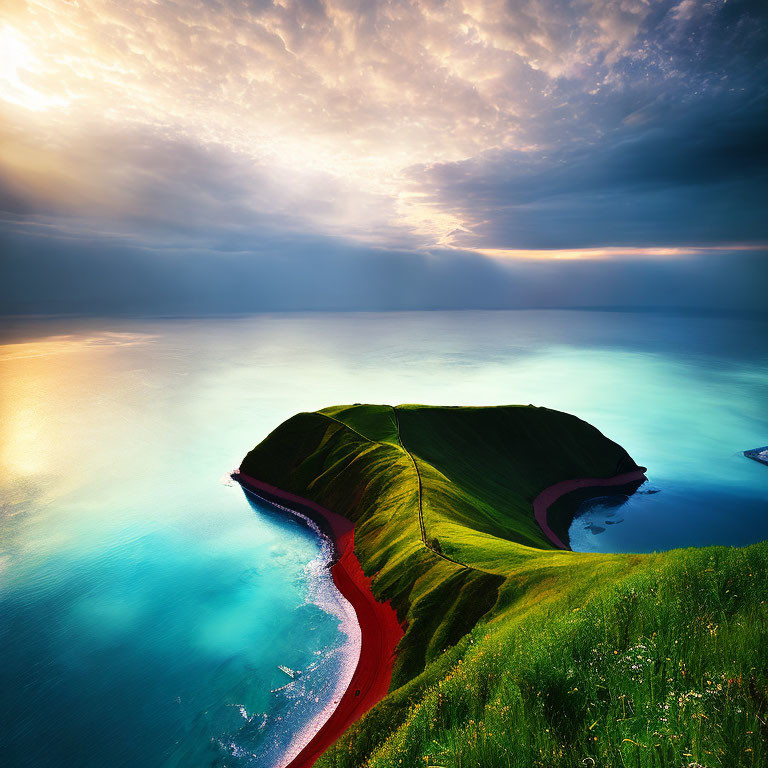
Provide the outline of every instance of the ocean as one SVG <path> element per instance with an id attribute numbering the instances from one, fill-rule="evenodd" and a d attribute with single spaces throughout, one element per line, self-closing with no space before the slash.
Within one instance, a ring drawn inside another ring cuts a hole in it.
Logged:
<path id="1" fill-rule="evenodd" d="M 465 405 L 531 403 L 569 411 L 594 424 L 648 469 L 649 482 L 632 498 L 610 497 L 583 506 L 570 531 L 573 548 L 584 551 L 647 551 L 713 544 L 745 545 L 768 537 L 768 468 L 742 456 L 742 450 L 768 444 L 768 323 L 765 318 L 601 311 L 469 311 L 459 312 L 280 314 L 198 319 L 4 319 L 0 344 L 0 737 L 3 766 L 70 767 L 275 766 L 295 735 L 328 704 L 347 640 L 340 626 L 338 599 L 324 568 L 328 548 L 301 522 L 249 499 L 227 478 L 248 450 L 291 414 L 339 403 L 369 402 Z M 294 680 L 278 667 L 302 671 Z"/>

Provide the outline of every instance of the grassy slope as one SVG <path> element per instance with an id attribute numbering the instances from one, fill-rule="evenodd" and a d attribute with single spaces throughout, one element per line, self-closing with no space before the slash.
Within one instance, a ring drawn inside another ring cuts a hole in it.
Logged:
<path id="1" fill-rule="evenodd" d="M 655 555 L 592 555 L 555 551 L 534 523 L 531 501 L 547 485 L 575 477 L 606 477 L 636 467 L 626 452 L 592 427 L 567 414 L 534 407 L 462 408 L 351 406 L 298 415 L 281 425 L 243 461 L 244 472 L 316 501 L 356 521 L 356 552 L 380 599 L 389 599 L 409 626 L 400 647 L 390 695 L 341 738 L 320 763 L 329 766 L 573 766 L 589 755 L 601 766 L 768 765 L 766 717 L 768 637 L 767 580 L 768 548 L 683 550 Z"/>

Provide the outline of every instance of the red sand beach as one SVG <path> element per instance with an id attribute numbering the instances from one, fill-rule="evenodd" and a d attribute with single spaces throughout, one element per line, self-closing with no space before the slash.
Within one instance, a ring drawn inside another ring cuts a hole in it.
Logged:
<path id="1" fill-rule="evenodd" d="M 558 547 L 565 550 L 569 549 L 551 529 L 548 523 L 547 514 L 549 507 L 564 495 L 575 490 L 593 487 L 603 487 L 627 485 L 634 482 L 645 480 L 645 474 L 646 468 L 640 466 L 638 469 L 608 478 L 585 478 L 562 481 L 546 488 L 537 496 L 533 503 L 535 519 L 548 538 Z"/>
<path id="2" fill-rule="evenodd" d="M 365 576 L 354 551 L 354 526 L 348 519 L 311 501 L 270 485 L 242 473 L 236 473 L 233 477 L 245 488 L 266 499 L 281 502 L 312 518 L 334 540 L 337 559 L 331 570 L 335 586 L 353 607 L 361 630 L 362 639 L 359 659 L 350 683 L 331 715 L 301 751 L 287 764 L 285 768 L 309 768 L 330 745 L 353 723 L 385 696 L 389 688 L 396 647 L 404 633 L 394 610 L 388 603 L 378 603 L 371 592 L 371 580 Z"/>
<path id="3" fill-rule="evenodd" d="M 356 721 L 385 696 L 389 688 L 396 647 L 403 635 L 403 630 L 392 607 L 387 603 L 377 602 L 371 590 L 371 580 L 365 576 L 354 551 L 354 524 L 346 518 L 311 501 L 263 482 L 239 471 L 232 476 L 246 489 L 265 500 L 283 504 L 312 519 L 334 542 L 337 558 L 331 569 L 332 577 L 337 588 L 352 606 L 361 630 L 360 655 L 350 683 L 328 718 L 300 751 L 286 764 L 284 768 L 310 768 L 325 750 L 332 744 Z M 569 549 L 548 526 L 547 513 L 550 506 L 562 496 L 572 491 L 592 487 L 621 486 L 645 479 L 645 467 L 609 478 L 586 478 L 563 481 L 547 488 L 538 495 L 533 503 L 535 519 L 549 539 L 559 548 Z"/>

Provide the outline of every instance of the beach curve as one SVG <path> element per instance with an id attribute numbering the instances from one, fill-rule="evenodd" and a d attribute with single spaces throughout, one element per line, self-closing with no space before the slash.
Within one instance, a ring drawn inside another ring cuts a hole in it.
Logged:
<path id="1" fill-rule="evenodd" d="M 562 481 L 549 486 L 539 493 L 533 502 L 534 513 L 536 521 L 549 540 L 560 549 L 571 550 L 571 546 L 564 544 L 549 526 L 547 514 L 551 506 L 563 496 L 574 491 L 591 488 L 623 486 L 638 482 L 642 482 L 647 479 L 645 475 L 647 467 L 637 467 L 636 469 L 607 478 L 581 478 Z"/>
<path id="2" fill-rule="evenodd" d="M 291 509 L 310 518 L 331 541 L 335 551 L 331 572 L 335 586 L 353 608 L 361 631 L 360 654 L 350 682 L 330 715 L 304 746 L 285 764 L 283 768 L 309 768 L 348 728 L 386 695 L 389 689 L 396 647 L 403 635 L 403 630 L 391 605 L 376 601 L 371 589 L 371 579 L 366 577 L 354 552 L 354 525 L 350 520 L 311 501 L 237 471 L 231 476 L 246 490 L 268 502 L 287 505 Z"/>

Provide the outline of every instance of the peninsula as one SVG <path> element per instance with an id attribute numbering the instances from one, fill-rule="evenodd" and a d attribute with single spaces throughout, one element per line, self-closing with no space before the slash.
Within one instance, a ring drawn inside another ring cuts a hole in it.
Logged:
<path id="1" fill-rule="evenodd" d="M 298 755 L 290 756 L 290 768 L 376 766 L 573 766 L 586 757 L 601 765 L 759 765 L 768 760 L 768 608 L 768 547 L 763 543 L 744 549 L 712 548 L 643 555 L 573 553 L 568 550 L 568 530 L 579 500 L 613 491 L 629 494 L 644 481 L 644 470 L 617 444 L 576 416 L 532 406 L 466 408 L 354 405 L 298 414 L 281 425 L 246 456 L 236 477 L 246 489 L 310 516 L 337 545 L 334 581 L 354 606 L 362 631 L 362 646 L 354 680 L 326 722 Z"/>

